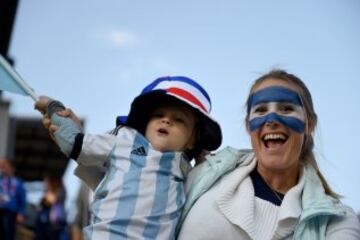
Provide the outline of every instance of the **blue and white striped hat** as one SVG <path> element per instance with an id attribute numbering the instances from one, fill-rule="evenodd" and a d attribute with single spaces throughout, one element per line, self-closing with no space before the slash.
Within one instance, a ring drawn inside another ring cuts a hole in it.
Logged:
<path id="1" fill-rule="evenodd" d="M 198 141 L 201 149 L 212 151 L 217 149 L 221 145 L 222 139 L 222 135 L 220 125 L 210 117 L 211 105 L 210 97 L 203 87 L 193 80 L 183 76 L 165 76 L 157 79 L 143 89 L 140 95 L 136 97 L 132 103 L 130 112 L 125 122 L 125 124 L 136 129 L 141 132 L 144 133 L 146 125 L 149 119 L 150 113 L 161 104 L 170 101 L 179 101 L 186 104 L 197 112 L 199 117 L 199 123 L 197 126 L 199 129 L 199 137 Z"/>

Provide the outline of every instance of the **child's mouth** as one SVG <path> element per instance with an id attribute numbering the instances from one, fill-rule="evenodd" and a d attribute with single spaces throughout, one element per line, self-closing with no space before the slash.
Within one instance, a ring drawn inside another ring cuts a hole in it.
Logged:
<path id="1" fill-rule="evenodd" d="M 161 134 L 167 135 L 168 133 L 168 132 L 165 128 L 162 128 L 158 129 L 158 132 Z"/>

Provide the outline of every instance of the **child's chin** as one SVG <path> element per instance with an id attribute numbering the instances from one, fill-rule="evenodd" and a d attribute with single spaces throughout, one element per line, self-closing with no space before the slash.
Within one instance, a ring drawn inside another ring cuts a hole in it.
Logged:
<path id="1" fill-rule="evenodd" d="M 160 145 L 156 145 L 152 147 L 157 151 L 164 152 L 168 151 L 169 150 L 165 147 Z"/>
<path id="2" fill-rule="evenodd" d="M 169 148 L 170 147 L 160 146 L 157 146 L 153 147 L 154 149 L 160 152 L 170 152 L 177 151 Z"/>

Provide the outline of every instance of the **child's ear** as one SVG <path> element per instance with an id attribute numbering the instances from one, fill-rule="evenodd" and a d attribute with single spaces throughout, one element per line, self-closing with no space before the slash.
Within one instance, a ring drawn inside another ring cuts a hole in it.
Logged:
<path id="1" fill-rule="evenodd" d="M 186 145 L 186 147 L 185 145 L 186 150 L 193 150 L 195 146 L 195 141 L 196 141 L 194 136 L 192 136 L 189 140 L 189 141 Z"/>
<path id="2" fill-rule="evenodd" d="M 197 142 L 200 138 L 199 133 L 198 131 L 193 131 L 191 136 L 188 142 L 185 147 L 186 150 L 192 150 L 195 148 L 196 140 Z"/>

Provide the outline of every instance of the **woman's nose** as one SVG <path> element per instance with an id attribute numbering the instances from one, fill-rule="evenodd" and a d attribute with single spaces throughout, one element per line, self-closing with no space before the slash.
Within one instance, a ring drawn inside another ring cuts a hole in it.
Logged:
<path id="1" fill-rule="evenodd" d="M 278 126 L 280 124 L 276 121 L 274 120 L 270 120 L 266 122 L 265 125 L 266 126 L 272 128 L 274 128 Z"/>

